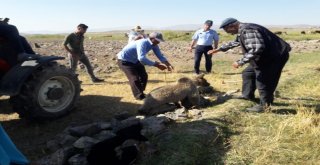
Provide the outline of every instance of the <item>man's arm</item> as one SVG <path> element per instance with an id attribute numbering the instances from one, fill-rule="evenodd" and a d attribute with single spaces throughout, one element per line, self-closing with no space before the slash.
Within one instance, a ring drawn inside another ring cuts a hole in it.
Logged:
<path id="1" fill-rule="evenodd" d="M 194 46 L 197 40 L 192 40 L 190 45 L 188 49 L 188 52 L 192 52 L 192 49 L 194 49 Z"/>
<path id="2" fill-rule="evenodd" d="M 68 47 L 68 45 L 70 41 L 70 35 L 68 35 L 65 39 L 63 43 L 63 46 L 66 51 L 72 55 L 73 55 L 73 54 L 72 50 Z"/>
<path id="3" fill-rule="evenodd" d="M 192 37 L 192 40 L 190 46 L 188 48 L 188 52 L 192 52 L 192 49 L 194 49 L 194 45 L 195 46 L 198 39 L 198 31 L 196 31 Z"/>
<path id="4" fill-rule="evenodd" d="M 164 64 L 165 64 L 166 67 L 169 71 L 173 70 L 173 66 L 169 63 L 165 56 L 161 53 L 159 46 L 155 46 L 154 48 L 153 46 L 153 51 L 159 60 Z"/>
<path id="5" fill-rule="evenodd" d="M 147 47 L 147 42 L 137 42 L 136 48 L 137 50 L 137 57 L 140 62 L 145 65 L 151 66 L 155 66 L 155 62 L 150 60 L 150 59 L 147 58 L 147 52 L 148 54 Z"/>
<path id="6" fill-rule="evenodd" d="M 235 41 L 231 41 L 231 42 L 221 45 L 218 49 L 215 49 L 208 51 L 208 54 L 213 54 L 221 51 L 224 52 L 228 51 L 228 50 L 233 48 L 236 47 L 240 46 L 240 43 Z"/>
<path id="7" fill-rule="evenodd" d="M 249 29 L 247 30 L 246 30 L 242 37 L 243 37 L 244 45 L 247 51 L 241 59 L 237 61 L 236 61 L 240 67 L 241 66 L 253 59 L 256 59 L 259 55 L 259 54 L 263 52 L 265 48 L 265 44 L 262 35 L 256 30 Z"/>

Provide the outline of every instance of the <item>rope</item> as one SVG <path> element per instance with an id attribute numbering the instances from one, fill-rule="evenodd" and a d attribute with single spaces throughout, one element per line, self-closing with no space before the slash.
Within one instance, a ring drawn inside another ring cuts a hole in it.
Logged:
<path id="1" fill-rule="evenodd" d="M 165 69 L 164 74 L 164 80 L 166 84 L 168 84 L 167 81 L 167 75 L 166 77 L 167 73 Z"/>

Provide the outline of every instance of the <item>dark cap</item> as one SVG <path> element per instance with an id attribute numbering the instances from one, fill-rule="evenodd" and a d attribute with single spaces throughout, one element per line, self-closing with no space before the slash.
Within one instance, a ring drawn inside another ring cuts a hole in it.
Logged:
<path id="1" fill-rule="evenodd" d="M 84 29 L 87 29 L 89 27 L 87 25 L 80 23 L 82 24 L 80 24 L 76 27 L 80 27 Z"/>
<path id="2" fill-rule="evenodd" d="M 149 34 L 149 38 L 153 38 L 160 42 L 164 42 L 164 40 L 162 34 L 158 32 L 153 32 Z"/>
<path id="3" fill-rule="evenodd" d="M 207 22 L 206 20 L 204 24 L 206 24 L 210 26 L 214 25 L 213 24 L 213 21 L 211 20 L 207 20 Z"/>
<path id="4" fill-rule="evenodd" d="M 224 28 L 224 27 L 229 25 L 238 21 L 237 19 L 233 18 L 225 18 L 227 19 L 223 20 L 221 26 L 220 24 L 220 28 Z"/>
<path id="5" fill-rule="evenodd" d="M 8 23 L 10 19 L 8 18 L 4 18 L 3 21 Z"/>

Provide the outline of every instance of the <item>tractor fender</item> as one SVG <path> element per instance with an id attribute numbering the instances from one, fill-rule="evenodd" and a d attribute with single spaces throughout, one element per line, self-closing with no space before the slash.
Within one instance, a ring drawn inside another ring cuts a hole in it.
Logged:
<path id="1" fill-rule="evenodd" d="M 45 64 L 49 63 L 53 61 L 60 60 L 64 59 L 64 57 L 52 56 L 40 56 L 42 57 L 31 60 L 28 60 L 21 63 L 11 68 L 2 78 L 2 79 L 0 83 L 0 95 L 3 95 L 14 96 L 20 93 L 21 88 L 24 83 L 27 79 L 36 69 Z"/>

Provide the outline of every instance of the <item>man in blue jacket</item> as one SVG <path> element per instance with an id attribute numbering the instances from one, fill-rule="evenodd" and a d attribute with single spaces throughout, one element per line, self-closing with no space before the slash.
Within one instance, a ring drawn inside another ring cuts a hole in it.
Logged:
<path id="1" fill-rule="evenodd" d="M 164 41 L 162 34 L 157 32 L 152 32 L 149 36 L 149 38 L 142 39 L 132 42 L 127 45 L 117 54 L 119 68 L 124 72 L 128 79 L 131 87 L 132 92 L 134 96 L 137 100 L 141 100 L 145 98 L 144 91 L 146 87 L 148 79 L 148 75 L 145 69 L 144 65 L 152 66 L 156 67 L 161 70 L 167 69 L 170 71 L 174 68 L 168 61 L 164 55 L 162 54 L 158 45 L 159 43 Z M 156 56 L 161 62 L 156 61 L 152 61 L 147 58 L 147 54 L 151 49 Z"/>

